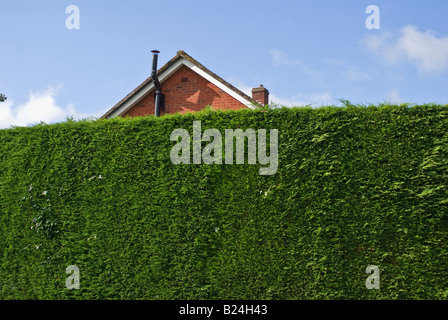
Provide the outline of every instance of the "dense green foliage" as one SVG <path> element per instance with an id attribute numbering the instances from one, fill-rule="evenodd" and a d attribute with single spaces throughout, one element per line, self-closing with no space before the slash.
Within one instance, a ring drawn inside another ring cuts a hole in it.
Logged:
<path id="1" fill-rule="evenodd" d="M 437 105 L 413 106 L 348 106 L 342 107 L 261 109 L 223 112 L 206 111 L 193 114 L 90 121 L 69 121 L 57 124 L 0 130 L 0 299 L 448 299 L 448 107 Z M 279 166 L 276 175 L 264 176 L 259 174 L 259 164 L 225 165 L 173 165 L 170 160 L 170 150 L 175 144 L 169 137 L 175 128 L 185 128 L 191 133 L 193 120 L 202 120 L 202 129 L 279 129 Z M 66 288 L 66 268 L 74 264 L 80 269 L 80 290 Z M 368 265 L 377 265 L 380 271 L 380 289 L 367 289 L 365 283 L 368 276 L 365 272 Z"/>

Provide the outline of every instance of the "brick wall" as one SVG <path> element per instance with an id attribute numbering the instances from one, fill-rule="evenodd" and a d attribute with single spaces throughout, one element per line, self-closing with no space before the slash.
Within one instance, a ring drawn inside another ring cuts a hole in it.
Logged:
<path id="1" fill-rule="evenodd" d="M 211 105 L 215 109 L 237 109 L 246 108 L 246 106 L 184 65 L 161 84 L 162 92 L 165 96 L 165 110 L 161 110 L 161 116 L 165 113 L 184 113 L 188 111 L 197 111 L 202 110 L 204 106 Z M 124 114 L 131 116 L 142 116 L 150 114 L 154 115 L 154 90 L 147 94 L 144 98 Z"/>

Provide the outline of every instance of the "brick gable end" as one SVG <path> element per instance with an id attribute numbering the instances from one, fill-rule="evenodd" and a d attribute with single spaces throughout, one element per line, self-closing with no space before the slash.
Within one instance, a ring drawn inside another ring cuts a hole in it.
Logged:
<path id="1" fill-rule="evenodd" d="M 161 115 L 171 113 L 180 113 L 200 111 L 207 105 L 213 106 L 214 109 L 230 109 L 235 110 L 247 107 L 243 104 L 186 66 L 183 66 L 161 84 L 162 92 L 165 96 L 165 109 L 161 111 Z M 154 90 L 152 90 L 141 100 L 123 115 L 128 115 L 132 117 L 138 116 L 153 115 L 155 107 L 154 102 Z"/>

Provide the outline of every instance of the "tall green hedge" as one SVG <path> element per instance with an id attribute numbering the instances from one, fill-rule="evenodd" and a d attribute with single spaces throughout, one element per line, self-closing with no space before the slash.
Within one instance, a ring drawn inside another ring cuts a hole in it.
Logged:
<path id="1" fill-rule="evenodd" d="M 192 114 L 89 121 L 69 121 L 57 124 L 0 130 L 0 299 L 447 299 L 448 292 L 448 106 L 437 105 L 407 106 L 348 106 L 342 107 L 300 108 L 282 108 L 270 110 L 210 111 Z M 174 165 L 170 159 L 170 150 L 176 144 L 169 139 L 173 129 L 184 128 L 191 133 L 194 120 L 201 120 L 202 129 L 215 128 L 224 133 L 225 129 L 279 129 L 279 166 L 276 175 L 259 175 L 259 164 Z M 75 264 L 80 270 L 80 289 L 66 289 L 66 267 Z M 378 266 L 380 273 L 380 289 L 366 289 L 366 268 L 370 265 Z"/>

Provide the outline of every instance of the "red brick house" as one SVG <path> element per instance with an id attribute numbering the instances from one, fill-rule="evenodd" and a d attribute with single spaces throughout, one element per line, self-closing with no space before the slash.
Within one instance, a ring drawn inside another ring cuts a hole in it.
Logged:
<path id="1" fill-rule="evenodd" d="M 268 105 L 269 91 L 262 86 L 252 89 L 252 97 L 250 97 L 221 78 L 206 68 L 201 64 L 183 51 L 178 51 L 177 55 L 156 72 L 153 59 L 153 75 L 147 79 L 102 116 L 102 118 L 110 118 L 118 116 L 142 116 L 155 114 L 155 99 L 156 87 L 163 96 L 159 114 L 194 112 L 201 110 L 206 106 L 211 106 L 215 109 L 228 109 L 255 108 L 259 105 Z"/>

